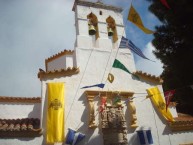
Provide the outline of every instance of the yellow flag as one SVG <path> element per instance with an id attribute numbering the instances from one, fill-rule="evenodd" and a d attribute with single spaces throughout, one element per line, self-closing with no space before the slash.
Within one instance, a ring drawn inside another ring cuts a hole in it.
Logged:
<path id="1" fill-rule="evenodd" d="M 48 91 L 47 90 L 48 96 L 48 103 L 47 120 L 47 143 L 63 142 L 64 140 L 64 83 L 48 83 L 47 87 Z"/>
<path id="2" fill-rule="evenodd" d="M 165 119 L 169 121 L 174 121 L 173 117 L 169 109 L 166 111 L 166 105 L 165 101 L 161 95 L 160 91 L 159 91 L 158 87 L 154 87 L 154 88 L 147 89 L 148 95 L 151 96 L 150 98 L 153 103 L 158 109 Z"/>
<path id="3" fill-rule="evenodd" d="M 130 10 L 128 16 L 128 20 L 129 20 L 133 23 L 139 28 L 143 31 L 145 32 L 143 33 L 150 34 L 154 33 L 154 31 L 148 29 L 144 26 L 139 14 L 137 12 L 131 4 Z"/>

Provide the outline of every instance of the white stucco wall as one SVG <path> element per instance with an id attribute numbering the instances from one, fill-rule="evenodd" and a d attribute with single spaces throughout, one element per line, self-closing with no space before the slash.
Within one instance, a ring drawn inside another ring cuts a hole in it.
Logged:
<path id="1" fill-rule="evenodd" d="M 63 69 L 67 69 L 68 67 L 72 67 L 75 65 L 73 64 L 74 56 L 72 55 L 64 55 L 60 57 L 53 60 L 49 62 L 48 61 L 47 67 L 48 71 L 51 71 Z"/>
<path id="2" fill-rule="evenodd" d="M 106 19 L 110 16 L 115 20 L 117 32 L 118 37 L 120 38 L 125 35 L 124 27 L 123 22 L 122 15 L 121 13 L 110 10 L 94 8 L 93 7 L 77 6 L 77 8 L 75 10 L 76 16 L 75 14 L 76 26 L 80 29 L 77 29 L 77 47 L 89 48 L 94 47 L 102 49 L 105 47 L 107 49 L 111 50 L 111 49 L 114 45 L 117 46 L 118 46 L 118 42 L 112 43 L 112 41 L 109 37 L 108 35 L 107 28 Z M 99 37 L 95 42 L 95 36 L 92 36 L 88 34 L 89 26 L 88 28 L 87 14 L 88 16 L 91 12 L 96 16 L 98 20 Z M 102 11 L 102 15 L 99 14 L 100 11 Z"/>
<path id="3" fill-rule="evenodd" d="M 30 103 L 26 104 L 27 103 L 11 103 L 1 102 L 0 105 L 0 118 L 3 119 L 16 119 L 20 118 L 18 119 L 25 118 L 40 118 L 40 116 L 41 104 L 39 103 L 33 103 L 35 104 Z"/>
<path id="4" fill-rule="evenodd" d="M 0 105 L 0 119 L 14 119 L 31 118 L 39 118 L 40 120 L 41 112 L 41 103 L 18 103 L 12 102 L 14 103 L 6 102 L 1 102 Z M 8 138 L 0 138 L 0 145 L 39 145 L 44 144 L 43 141 L 43 136 L 39 136 L 41 137 L 31 138 Z"/>
<path id="5" fill-rule="evenodd" d="M 107 32 L 107 30 L 104 23 L 99 23 L 99 27 L 101 32 L 98 42 L 93 42 L 93 37 L 88 35 L 88 24 L 86 20 L 84 20 L 89 13 L 92 12 L 98 17 L 99 22 L 105 22 L 107 17 L 110 15 L 116 20 L 116 24 L 123 25 L 122 14 L 106 10 L 102 10 L 103 14 L 101 17 L 99 14 L 99 9 L 87 7 L 79 6 L 75 11 L 77 31 L 77 36 L 75 52 L 76 62 L 71 63 L 70 65 L 75 64 L 80 68 L 80 74 L 64 77 L 42 79 L 42 102 L 41 110 L 42 116 L 41 116 L 43 132 L 43 136 L 33 139 L 0 139 L 0 144 L 4 145 L 8 144 L 13 145 L 31 144 L 42 145 L 46 144 L 45 140 L 46 138 L 46 121 L 47 99 L 47 83 L 52 82 L 65 82 L 65 88 L 65 134 L 67 134 L 67 129 L 70 128 L 74 129 L 86 134 L 86 138 L 78 145 L 102 145 L 103 141 L 102 132 L 100 126 L 99 115 L 96 116 L 96 123 L 99 126 L 95 129 L 89 129 L 88 127 L 89 109 L 88 102 L 84 93 L 85 90 L 122 91 L 134 92 L 135 96 L 134 103 L 136 107 L 137 122 L 139 127 L 137 129 L 144 127 L 151 127 L 154 145 L 178 145 L 181 143 L 186 143 L 193 142 L 192 135 L 193 135 L 193 131 L 173 133 L 169 129 L 165 120 L 160 115 L 154 107 L 149 99 L 144 100 L 146 95 L 146 89 L 156 84 L 146 82 L 143 80 L 137 80 L 128 73 L 116 68 L 111 68 L 115 58 L 121 61 L 129 71 L 134 72 L 136 71 L 133 57 L 129 49 L 119 49 L 117 54 L 117 46 L 108 38 L 107 34 L 102 32 Z M 128 139 L 129 145 L 139 145 L 139 140 L 136 133 L 136 130 L 128 127 Z M 64 62 L 65 58 L 61 57 L 57 62 L 53 62 L 48 67 L 53 70 L 65 66 Z M 104 89 L 95 88 L 85 89 L 79 89 L 82 87 L 99 83 L 105 83 Z M 125 35 L 124 28 L 125 27 L 119 26 L 117 28 L 119 39 L 118 44 L 122 35 Z M 106 81 L 109 71 L 113 74 L 115 78 L 114 82 L 111 84 Z M 130 118 L 129 117 L 129 112 L 126 105 L 124 107 L 124 111 L 128 126 Z M 99 105 L 99 98 L 94 98 L 95 113 L 97 114 Z M 16 111 L 21 114 L 19 115 L 28 114 L 22 110 L 23 112 Z M 26 109 L 30 110 L 31 106 L 26 106 Z M 67 63 L 72 61 L 67 59 Z M 92 44 L 94 43 L 99 43 L 96 45 Z M 115 46 L 113 50 L 111 46 Z M 159 89 L 163 89 L 160 85 Z M 145 93 L 143 94 L 136 94 L 138 93 Z"/>
<path id="6" fill-rule="evenodd" d="M 178 117 L 177 111 L 175 106 L 170 106 L 167 108 L 169 108 L 173 116 L 174 117 Z"/>
<path id="7" fill-rule="evenodd" d="M 46 83 L 51 82 L 65 82 L 65 133 L 67 133 L 67 129 L 70 128 L 74 129 L 86 134 L 86 138 L 79 145 L 98 145 L 103 144 L 103 140 L 102 133 L 100 126 L 99 115 L 96 115 L 96 123 L 99 126 L 95 129 L 89 129 L 88 127 L 89 109 L 88 102 L 84 93 L 85 90 L 103 90 L 98 88 L 80 89 L 81 87 L 95 84 L 100 83 L 105 83 L 105 87 L 103 91 L 127 91 L 136 92 L 134 102 L 136 108 L 137 121 L 139 127 L 134 130 L 128 127 L 128 139 L 129 145 L 139 145 L 139 140 L 136 131 L 142 127 L 150 127 L 153 137 L 154 145 L 171 145 L 179 145 L 180 143 L 184 143 L 193 142 L 192 136 L 193 132 L 191 131 L 184 133 L 173 133 L 167 125 L 167 123 L 159 113 L 154 107 L 149 99 L 144 100 L 146 96 L 146 90 L 156 84 L 146 82 L 142 80 L 137 80 L 133 79 L 131 75 L 121 70 L 116 68 L 112 68 L 112 64 L 114 60 L 116 54 L 116 50 L 111 51 L 98 49 L 96 48 L 90 49 L 76 48 L 77 62 L 78 66 L 80 69 L 80 73 L 76 75 L 72 75 L 71 77 L 66 77 L 43 80 L 43 87 L 42 94 L 43 98 L 47 98 L 46 93 Z M 116 57 L 118 59 L 132 72 L 136 70 L 133 62 L 133 58 L 129 50 L 120 50 Z M 115 77 L 115 81 L 111 84 L 105 81 L 110 70 Z M 99 98 L 94 98 L 95 110 L 95 114 L 97 114 L 99 105 Z M 129 110 L 127 110 L 127 106 L 125 104 L 124 108 L 125 112 L 125 116 L 129 126 Z M 43 121 L 43 128 L 45 128 L 46 121 L 45 118 L 45 112 L 42 113 L 44 114 Z M 43 111 L 47 109 L 46 102 L 43 107 Z M 161 86 L 159 86 L 161 92 L 163 91 Z M 143 94 L 136 94 L 138 93 L 145 93 Z"/>
<path id="8" fill-rule="evenodd" d="M 39 137 L 33 138 L 8 138 L 6 139 L 0 138 L 0 144 L 3 145 L 45 145 L 43 142 L 43 136 Z"/>

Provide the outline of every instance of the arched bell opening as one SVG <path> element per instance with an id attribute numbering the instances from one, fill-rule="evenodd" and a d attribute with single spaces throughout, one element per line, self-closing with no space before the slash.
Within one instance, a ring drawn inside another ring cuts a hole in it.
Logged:
<path id="1" fill-rule="evenodd" d="M 88 24 L 88 29 L 89 35 L 95 35 L 96 40 L 99 36 L 98 27 L 98 20 L 96 16 L 96 15 L 91 12 L 88 16 L 87 14 Z"/>
<path id="2" fill-rule="evenodd" d="M 110 16 L 106 19 L 107 27 L 108 36 L 113 38 L 113 41 L 114 43 L 118 40 L 117 33 L 115 20 Z"/>

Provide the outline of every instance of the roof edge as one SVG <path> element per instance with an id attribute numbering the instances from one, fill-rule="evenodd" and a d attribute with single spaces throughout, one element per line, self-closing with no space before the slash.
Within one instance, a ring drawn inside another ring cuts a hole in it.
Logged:
<path id="1" fill-rule="evenodd" d="M 68 67 L 67 69 L 63 69 L 51 71 L 39 71 L 38 74 L 38 78 L 41 80 L 45 77 L 49 75 L 56 75 L 69 76 L 77 74 L 80 72 L 79 68 L 75 67 Z"/>
<path id="2" fill-rule="evenodd" d="M 109 5 L 104 4 L 100 2 L 94 2 L 96 3 L 92 2 L 77 0 L 75 0 L 72 10 L 73 11 L 75 11 L 75 6 L 78 5 L 86 6 L 90 6 L 98 8 L 109 9 L 107 10 L 112 10 L 120 12 L 124 11 L 123 10 L 122 8 Z"/>
<path id="3" fill-rule="evenodd" d="M 193 120 L 185 120 L 183 121 L 179 121 L 169 122 L 169 127 L 170 125 L 171 130 L 175 132 L 176 131 L 188 131 L 193 130 Z"/>
<path id="4" fill-rule="evenodd" d="M 153 82 L 160 84 L 164 83 L 163 82 L 162 78 L 154 75 L 149 74 L 145 72 L 140 71 L 136 71 L 135 73 L 134 71 L 134 74 L 141 78 L 143 78 L 148 81 Z"/>
<path id="5" fill-rule="evenodd" d="M 62 51 L 46 59 L 45 60 L 46 64 L 47 63 L 61 56 L 66 55 L 73 55 L 74 51 L 75 50 L 66 50 L 66 49 Z"/>
<path id="6" fill-rule="evenodd" d="M 10 102 L 23 103 L 41 103 L 41 97 L 34 97 L 30 98 L 26 97 L 12 97 L 4 96 L 0 96 L 0 102 L 8 102 L 12 103 Z"/>

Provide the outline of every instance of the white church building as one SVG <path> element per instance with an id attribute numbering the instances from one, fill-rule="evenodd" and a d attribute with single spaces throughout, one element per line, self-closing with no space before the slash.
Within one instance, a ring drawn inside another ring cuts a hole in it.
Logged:
<path id="1" fill-rule="evenodd" d="M 47 129 L 46 127 L 48 104 L 47 84 L 57 82 L 64 83 L 64 97 L 65 103 L 64 116 L 64 133 L 66 137 L 69 128 L 86 135 L 84 139 L 80 141 L 77 145 L 139 145 L 143 144 L 164 145 L 193 145 L 193 117 L 183 114 L 177 113 L 176 108 L 176 103 L 170 103 L 169 109 L 174 119 L 174 122 L 167 121 L 158 110 L 149 97 L 146 90 L 157 86 L 162 93 L 162 86 L 163 80 L 159 77 L 136 70 L 135 64 L 132 52 L 126 48 L 121 49 L 119 46 L 122 36 L 126 37 L 125 28 L 123 21 L 122 9 L 114 6 L 110 6 L 99 2 L 94 3 L 81 0 L 76 0 L 72 9 L 75 13 L 75 18 L 76 38 L 75 45 L 73 50 L 65 50 L 45 59 L 45 69 L 40 69 L 38 73 L 38 78 L 41 82 L 41 97 L 35 98 L 28 98 L 0 96 L 0 145 L 42 145 L 47 144 L 46 139 Z M 128 71 L 127 72 L 117 67 L 113 67 L 115 59 L 122 63 Z M 106 100 L 105 106 L 101 110 L 101 98 Z M 55 144 L 66 145 L 65 141 L 60 143 L 53 143 Z M 97 84 L 103 84 L 103 86 L 97 86 Z"/>

